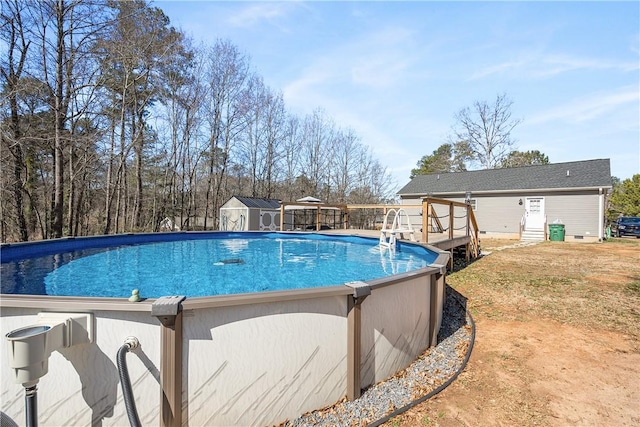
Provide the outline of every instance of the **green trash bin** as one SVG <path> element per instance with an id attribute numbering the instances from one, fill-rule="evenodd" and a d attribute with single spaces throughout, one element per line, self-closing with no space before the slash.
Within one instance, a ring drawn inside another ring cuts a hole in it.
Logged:
<path id="1" fill-rule="evenodd" d="M 549 224 L 549 237 L 550 241 L 564 241 L 565 235 L 565 228 L 564 224 Z"/>

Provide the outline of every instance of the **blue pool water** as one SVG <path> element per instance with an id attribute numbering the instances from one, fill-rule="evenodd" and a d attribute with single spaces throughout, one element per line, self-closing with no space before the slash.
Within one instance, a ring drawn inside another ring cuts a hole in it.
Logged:
<path id="1" fill-rule="evenodd" d="M 209 233 L 185 235 L 179 240 L 120 244 L 106 247 L 86 245 L 79 249 L 58 253 L 30 251 L 28 255 L 15 260 L 16 255 L 5 257 L 3 252 L 1 279 L 2 293 L 71 296 L 128 297 L 133 289 L 139 289 L 141 297 L 152 298 L 169 295 L 204 296 L 317 287 L 342 284 L 347 282 L 373 279 L 423 268 L 435 260 L 437 254 L 417 245 L 401 244 L 395 254 L 377 247 L 377 240 L 350 236 L 305 235 L 273 233 Z"/>

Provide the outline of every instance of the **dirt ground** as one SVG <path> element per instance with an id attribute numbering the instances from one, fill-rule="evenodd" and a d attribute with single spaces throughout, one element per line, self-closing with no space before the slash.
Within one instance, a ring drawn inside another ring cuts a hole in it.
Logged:
<path id="1" fill-rule="evenodd" d="M 457 380 L 440 394 L 384 424 L 392 426 L 640 426 L 640 239 L 614 239 L 600 244 L 545 242 L 533 246 L 504 248 L 518 242 L 486 239 L 481 242 L 483 251 L 492 253 L 448 276 L 447 283 L 467 298 L 467 305 L 476 323 L 476 341 L 469 363 Z"/>

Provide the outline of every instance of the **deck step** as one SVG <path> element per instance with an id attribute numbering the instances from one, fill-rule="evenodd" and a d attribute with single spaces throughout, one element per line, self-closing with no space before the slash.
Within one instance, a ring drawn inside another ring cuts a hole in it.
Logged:
<path id="1" fill-rule="evenodd" d="M 523 241 L 544 241 L 545 239 L 545 235 L 544 230 L 526 230 L 522 232 L 521 239 Z"/>

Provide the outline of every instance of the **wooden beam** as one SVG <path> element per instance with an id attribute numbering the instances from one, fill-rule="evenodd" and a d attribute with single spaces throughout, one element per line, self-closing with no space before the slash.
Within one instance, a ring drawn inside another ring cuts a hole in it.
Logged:
<path id="1" fill-rule="evenodd" d="M 423 200 L 422 205 L 422 242 L 428 243 L 428 234 L 430 230 L 431 225 L 431 221 L 429 219 L 429 210 L 430 206 L 427 200 Z"/>
<path id="2" fill-rule="evenodd" d="M 281 204 L 280 209 L 280 231 L 286 231 L 284 230 L 285 216 L 285 208 L 284 204 Z"/>
<path id="3" fill-rule="evenodd" d="M 431 243 L 431 245 L 443 250 L 448 250 L 459 246 L 463 246 L 467 244 L 471 240 L 471 236 L 459 236 L 454 238 Z"/>
<path id="4" fill-rule="evenodd" d="M 453 239 L 454 223 L 454 204 L 450 202 L 449 207 L 449 239 Z"/>

